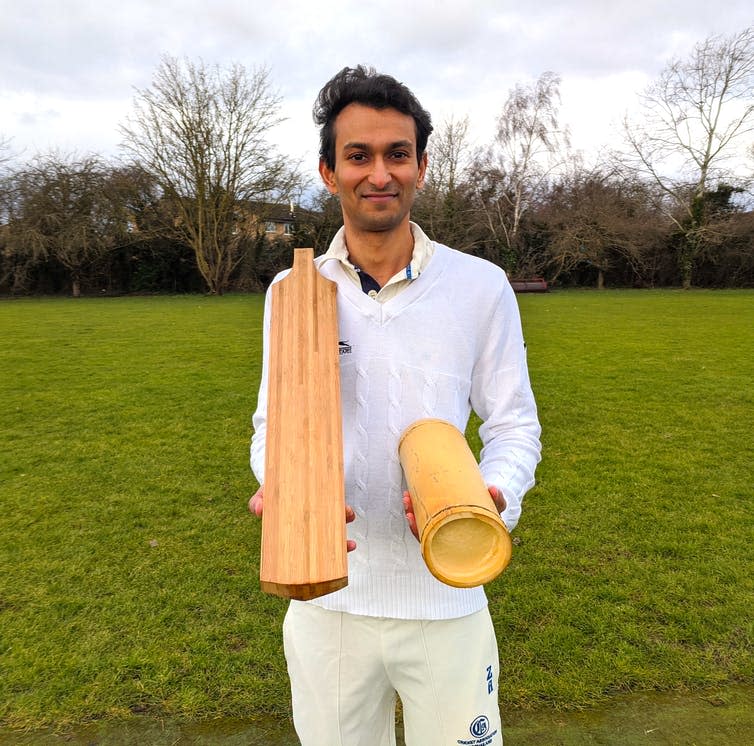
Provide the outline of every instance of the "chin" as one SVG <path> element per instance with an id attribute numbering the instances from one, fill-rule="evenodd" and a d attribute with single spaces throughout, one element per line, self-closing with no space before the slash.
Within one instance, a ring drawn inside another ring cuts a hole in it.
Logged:
<path id="1" fill-rule="evenodd" d="M 375 233 L 382 232 L 387 232 L 397 228 L 400 224 L 400 222 L 375 221 L 371 222 L 363 222 L 361 225 L 362 230 Z"/>
<path id="2" fill-rule="evenodd" d="M 364 216 L 354 222 L 364 230 L 376 232 L 382 232 L 391 230 L 401 225 L 406 219 L 405 215 L 398 216 L 394 215 L 374 215 L 370 216 Z"/>

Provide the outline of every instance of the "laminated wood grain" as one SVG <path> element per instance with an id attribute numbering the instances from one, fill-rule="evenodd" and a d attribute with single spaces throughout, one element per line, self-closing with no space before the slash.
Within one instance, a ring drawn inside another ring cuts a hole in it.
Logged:
<path id="1" fill-rule="evenodd" d="M 271 297 L 267 430 L 260 577 L 263 591 L 288 598 L 306 600 L 332 592 L 347 585 L 347 570 L 342 428 L 340 395 L 336 284 L 321 276 L 314 265 L 312 249 L 295 249 L 293 268 L 286 277 L 272 286 Z"/>

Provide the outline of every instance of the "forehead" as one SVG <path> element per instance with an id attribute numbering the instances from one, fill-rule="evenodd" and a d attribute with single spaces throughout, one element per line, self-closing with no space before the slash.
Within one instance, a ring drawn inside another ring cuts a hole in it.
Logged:
<path id="1" fill-rule="evenodd" d="M 410 115 L 404 114 L 393 108 L 377 109 L 360 104 L 352 103 L 345 107 L 338 115 L 335 120 L 334 126 L 336 149 L 341 149 L 351 143 L 368 144 L 375 147 L 400 141 L 407 142 L 415 146 L 416 140 L 416 130 L 414 120 Z"/>

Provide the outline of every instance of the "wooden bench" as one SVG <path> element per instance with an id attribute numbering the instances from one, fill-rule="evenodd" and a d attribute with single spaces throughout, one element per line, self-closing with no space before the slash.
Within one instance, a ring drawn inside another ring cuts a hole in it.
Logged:
<path id="1" fill-rule="evenodd" d="M 541 277 L 535 277 L 533 278 L 514 278 L 510 279 L 510 283 L 515 292 L 519 293 L 532 292 L 548 292 L 548 286 L 546 280 Z"/>

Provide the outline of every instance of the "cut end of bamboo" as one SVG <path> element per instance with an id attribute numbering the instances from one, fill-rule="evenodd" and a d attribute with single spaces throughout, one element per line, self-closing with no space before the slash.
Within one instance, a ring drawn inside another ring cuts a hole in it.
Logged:
<path id="1" fill-rule="evenodd" d="M 512 554 L 512 543 L 509 535 L 498 515 L 478 506 L 454 506 L 434 516 L 427 524 L 421 540 L 422 552 L 429 569 L 442 582 L 455 587 L 472 587 L 488 583 L 498 576 L 508 565 Z"/>

